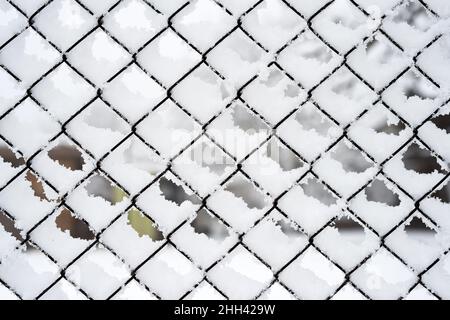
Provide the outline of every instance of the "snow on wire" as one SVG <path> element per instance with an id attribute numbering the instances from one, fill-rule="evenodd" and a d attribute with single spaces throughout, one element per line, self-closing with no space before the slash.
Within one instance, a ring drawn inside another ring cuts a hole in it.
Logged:
<path id="1" fill-rule="evenodd" d="M 445 0 L 119 0 L 0 0 L 0 299 L 450 299 L 450 73 L 450 4 Z"/>

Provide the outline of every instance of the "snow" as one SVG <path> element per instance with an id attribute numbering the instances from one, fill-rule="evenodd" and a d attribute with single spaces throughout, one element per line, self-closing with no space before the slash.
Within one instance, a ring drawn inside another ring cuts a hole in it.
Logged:
<path id="1" fill-rule="evenodd" d="M 37 244 L 44 249 L 55 259 L 61 267 L 65 267 L 92 243 L 92 239 L 88 240 L 79 238 L 74 238 L 68 229 L 64 231 L 57 223 L 58 217 L 68 209 L 59 209 L 54 213 L 43 223 L 34 230 L 31 235 L 31 239 Z M 78 218 L 71 213 L 67 213 L 76 219 Z"/>
<path id="2" fill-rule="evenodd" d="M 213 192 L 222 181 L 234 171 L 234 161 L 226 154 L 205 137 L 203 137 L 198 140 L 178 157 L 173 163 L 173 170 L 180 175 L 182 179 L 189 183 L 202 197 Z"/>
<path id="3" fill-rule="evenodd" d="M 269 126 L 264 123 L 260 118 L 242 104 L 236 102 L 220 115 L 208 126 L 207 133 L 211 138 L 222 146 L 228 153 L 232 155 L 238 160 L 242 160 L 261 144 L 267 137 L 269 133 Z"/>
<path id="4" fill-rule="evenodd" d="M 34 95 L 55 118 L 62 122 L 66 121 L 76 112 L 91 100 L 95 94 L 94 88 L 72 69 L 67 64 L 63 63 L 54 70 L 44 79 L 35 86 L 32 91 Z"/>
<path id="5" fill-rule="evenodd" d="M 67 269 L 66 273 L 69 280 L 73 282 L 76 286 L 81 288 L 95 299 L 106 299 L 115 291 L 117 287 L 121 286 L 130 276 L 128 268 L 116 257 L 112 253 L 105 249 L 98 246 L 97 247 L 93 247 L 71 266 Z"/>
<path id="6" fill-rule="evenodd" d="M 0 149 L 7 150 L 5 154 L 0 155 L 0 186 L 4 186 L 6 183 L 23 169 L 24 165 L 24 160 L 20 155 L 4 142 L 5 141 L 0 140 Z M 8 153 L 17 160 L 17 162 L 12 160 L 7 159 L 7 155 Z"/>
<path id="7" fill-rule="evenodd" d="M 139 192 L 159 174 L 165 169 L 166 165 L 165 161 L 161 158 L 151 149 L 145 145 L 145 143 L 135 136 L 132 136 L 121 144 L 102 162 L 102 167 L 114 178 L 120 183 L 130 192 L 134 194 Z"/>
<path id="8" fill-rule="evenodd" d="M 306 246 L 307 242 L 306 235 L 302 233 L 298 226 L 291 223 L 288 219 L 284 217 L 276 210 L 274 210 L 265 218 L 256 225 L 250 232 L 246 234 L 243 240 L 248 246 L 271 266 L 272 270 L 277 271 L 282 267 L 300 251 Z M 270 239 L 270 242 L 266 242 L 264 246 L 260 244 L 265 242 L 265 239 Z"/>
<path id="9" fill-rule="evenodd" d="M 366 300 L 366 297 L 364 296 L 351 285 L 347 284 L 346 284 L 330 299 L 333 300 Z"/>
<path id="10" fill-rule="evenodd" d="M 196 47 L 201 51 L 204 52 L 211 47 L 224 35 L 233 28 L 236 22 L 234 18 L 229 15 L 217 5 L 214 1 L 208 0 L 195 0 L 183 9 L 181 13 L 176 16 L 174 20 L 174 27 Z"/>
<path id="11" fill-rule="evenodd" d="M 314 34 L 310 31 L 305 31 L 286 48 L 282 51 L 278 57 L 279 63 L 305 88 L 310 89 L 316 85 L 342 63 L 343 58 L 334 52 Z"/>
<path id="12" fill-rule="evenodd" d="M 61 279 L 49 290 L 43 295 L 38 300 L 88 300 L 76 287 L 74 287 L 71 283 L 64 279 Z"/>
<path id="13" fill-rule="evenodd" d="M 2 225 L 0 225 L 0 261 L 4 259 L 10 255 L 10 254 L 14 254 L 15 249 L 20 246 L 20 239 L 11 234 L 9 229 Z M 13 223 L 13 221 L 9 219 L 7 219 L 2 213 L 1 218 L 6 219 L 9 223 Z"/>
<path id="14" fill-rule="evenodd" d="M 358 115 L 371 106 L 373 102 L 377 99 L 377 95 L 364 83 L 357 78 L 348 68 L 344 66 L 331 75 L 325 82 L 314 90 L 312 94 L 315 101 L 327 112 L 342 125 L 346 125 L 353 121 Z"/>
<path id="15" fill-rule="evenodd" d="M 387 175 L 394 178 L 400 185 L 416 199 L 424 195 L 427 191 L 438 183 L 442 179 L 443 179 L 448 169 L 447 164 L 436 158 L 420 143 L 417 141 L 413 141 L 413 142 L 399 152 L 399 153 L 386 163 L 384 167 Z M 423 150 L 427 155 L 423 158 L 429 161 L 436 160 L 436 168 L 431 168 L 433 172 L 426 172 L 422 173 L 406 167 L 404 160 L 408 150 L 413 147 L 417 147 L 419 150 Z M 417 181 L 420 180 L 420 185 L 413 182 Z"/>
<path id="16" fill-rule="evenodd" d="M 333 143 L 336 139 L 342 135 L 342 129 L 335 124 L 328 118 L 315 106 L 310 102 L 306 102 L 302 107 L 288 118 L 278 127 L 277 132 L 281 138 L 303 157 L 308 161 L 312 161 L 315 159 Z"/>
<path id="17" fill-rule="evenodd" d="M 144 288 L 135 280 L 133 280 L 130 282 L 119 291 L 112 299 L 113 300 L 155 300 L 157 299 L 154 295 L 150 293 Z"/>
<path id="18" fill-rule="evenodd" d="M 0 206 L 11 214 L 16 220 L 16 226 L 21 230 L 28 230 L 47 215 L 50 214 L 56 205 L 57 194 L 44 182 L 39 180 L 34 174 L 29 171 L 22 174 L 14 180 L 12 184 L 7 185 L 0 195 Z M 43 190 L 43 194 L 39 196 L 36 196 L 36 190 L 32 187 L 32 182 L 34 179 L 41 184 Z"/>
<path id="19" fill-rule="evenodd" d="M 380 90 L 388 84 L 391 79 L 398 75 L 407 67 L 411 64 L 411 59 L 391 42 L 387 37 L 380 33 L 376 33 L 373 37 L 368 39 L 364 43 L 359 45 L 355 50 L 351 52 L 347 59 L 348 65 L 355 70 L 355 72 L 361 76 L 377 90 Z"/>
<path id="20" fill-rule="evenodd" d="M 408 290 L 416 280 L 416 275 L 385 249 L 380 249 L 360 268 L 353 273 L 351 277 L 352 281 L 362 289 L 371 299 L 397 299 L 406 295 Z"/>
<path id="21" fill-rule="evenodd" d="M 250 107 L 254 109 L 270 123 L 274 125 L 276 124 L 297 107 L 306 99 L 305 91 L 286 75 L 278 67 L 270 67 L 261 71 L 257 79 L 244 88 L 243 97 Z"/>
<path id="22" fill-rule="evenodd" d="M 442 31 L 449 27 L 450 20 L 440 20 L 430 12 L 419 2 L 406 2 L 396 7 L 393 12 L 388 13 L 388 17 L 383 21 L 383 29 L 397 42 L 398 42 L 407 53 L 412 55 L 419 51 Z"/>
<path id="23" fill-rule="evenodd" d="M 243 169 L 267 192 L 274 197 L 277 196 L 292 185 L 308 170 L 308 166 L 290 150 L 277 139 L 271 138 L 268 142 L 250 156 L 243 164 Z"/>
<path id="24" fill-rule="evenodd" d="M 448 188 L 449 180 L 447 179 L 444 181 L 435 188 L 434 192 L 427 196 L 420 204 L 420 205 L 430 217 L 438 223 L 442 230 L 446 230 L 444 234 L 447 234 L 450 227 L 450 224 L 447 218 L 446 214 L 450 206 L 448 202 L 445 198 L 446 193 L 448 196 Z"/>
<path id="25" fill-rule="evenodd" d="M 23 10 L 27 16 L 31 16 L 34 13 L 41 7 L 43 6 L 46 1 L 44 0 L 39 0 L 31 2 L 26 0 L 14 0 L 13 3 Z"/>
<path id="26" fill-rule="evenodd" d="M 12 289 L 20 295 L 24 299 L 32 299 L 37 297 L 41 291 L 42 291 L 52 284 L 57 278 L 59 274 L 58 267 L 52 262 L 41 252 L 33 249 L 27 249 L 30 250 L 26 252 L 20 251 L 16 251 L 15 254 L 10 256 L 2 261 L 0 265 L 0 276 L 7 281 Z"/>
<path id="27" fill-rule="evenodd" d="M 133 228 L 132 221 L 130 214 L 132 214 L 134 209 L 130 209 L 129 211 L 120 216 L 120 218 L 116 221 L 102 234 L 101 239 L 103 242 L 112 248 L 123 258 L 130 267 L 135 268 L 163 244 L 162 240 L 154 240 L 147 234 L 141 235 Z M 152 223 L 152 221 L 137 211 L 134 211 L 149 222 Z M 153 226 L 153 232 L 156 233 L 158 229 Z"/>
<path id="28" fill-rule="evenodd" d="M 413 134 L 413 132 L 410 127 L 406 126 L 400 119 L 387 109 L 380 103 L 374 106 L 351 126 L 348 132 L 349 136 L 362 147 L 369 154 L 378 162 L 382 162 L 395 152 L 399 147 L 410 139 Z M 394 131 L 388 131 L 391 126 Z"/>
<path id="29" fill-rule="evenodd" d="M 383 92 L 383 100 L 396 112 L 412 125 L 416 126 L 420 124 L 441 105 L 443 99 L 442 94 L 439 89 L 421 74 L 413 69 L 411 69 L 403 75 L 392 85 Z"/>
<path id="30" fill-rule="evenodd" d="M 3 301 L 17 300 L 19 299 L 14 293 L 4 286 L 0 284 L 0 299 Z"/>
<path id="31" fill-rule="evenodd" d="M 117 216 L 127 208 L 130 202 L 129 198 L 123 194 L 123 190 L 116 186 L 107 178 L 99 174 L 95 174 L 74 190 L 67 198 L 67 202 L 79 215 L 85 219 L 94 230 L 99 231 L 105 227 Z M 107 199 L 101 192 L 102 185 L 106 185 L 112 189 L 114 199 Z"/>
<path id="32" fill-rule="evenodd" d="M 450 44 L 450 35 L 444 34 L 435 42 L 428 48 L 421 53 L 418 58 L 417 61 L 418 66 L 424 70 L 428 74 L 439 84 L 448 91 L 450 79 L 448 73 L 443 70 L 447 69 L 439 66 L 447 66 L 450 62 L 449 48 Z"/>
<path id="33" fill-rule="evenodd" d="M 294 0 L 288 0 L 289 3 L 297 10 L 307 18 L 309 18 L 321 8 L 326 5 L 329 1 L 329 0 L 306 1 L 302 0 L 298 1 Z"/>
<path id="34" fill-rule="evenodd" d="M 106 86 L 104 92 L 104 97 L 108 100 L 113 102 L 115 109 L 128 119 L 131 122 L 135 122 L 146 114 L 164 98 L 165 93 L 162 87 L 135 64 L 133 64 L 121 73 L 109 83 Z"/>
<path id="35" fill-rule="evenodd" d="M 329 221 L 332 218 L 340 214 L 342 207 L 342 203 L 339 202 L 337 197 L 315 178 L 308 174 L 300 183 L 289 190 L 279 201 L 279 207 L 292 219 L 305 229 L 308 234 L 313 234 Z"/>
<path id="36" fill-rule="evenodd" d="M 289 287 L 294 291 L 298 298 L 307 300 L 324 299 L 331 295 L 336 288 L 344 281 L 344 276 L 343 272 L 316 250 L 310 247 L 284 270 L 280 274 L 279 279 L 284 283 L 289 283 Z"/>
<path id="37" fill-rule="evenodd" d="M 59 132 L 60 128 L 57 122 L 50 117 L 50 115 L 43 110 L 31 99 L 26 99 L 18 106 L 11 111 L 4 119 L 0 120 L 0 134 L 4 136 L 17 146 L 26 156 L 30 156 L 48 143 L 49 140 Z"/>
<path id="38" fill-rule="evenodd" d="M 202 272 L 197 268 L 186 258 L 174 248 L 170 245 L 166 246 L 151 259 L 138 271 L 137 276 L 140 279 L 153 291 L 164 299 L 179 299 L 194 285 L 201 280 Z"/>
<path id="39" fill-rule="evenodd" d="M 203 281 L 184 299 L 189 300 L 224 300 L 224 297 L 212 286 L 207 282 Z"/>
<path id="40" fill-rule="evenodd" d="M 193 192 L 171 173 L 167 173 L 161 177 L 158 181 L 153 184 L 138 197 L 137 201 L 137 205 L 147 212 L 154 220 L 163 233 L 168 233 L 177 227 L 181 223 L 189 217 L 194 215 L 200 206 L 200 201 Z M 179 196 L 183 198 L 180 203 L 175 202 L 171 197 L 174 197 Z M 175 192 L 177 194 L 170 194 Z"/>
<path id="41" fill-rule="evenodd" d="M 366 10 L 369 11 L 376 11 L 379 16 L 386 13 L 390 12 L 392 8 L 393 8 L 401 2 L 401 0 L 355 0 L 355 2 Z"/>
<path id="42" fill-rule="evenodd" d="M 223 80 L 207 66 L 202 64 L 194 70 L 175 87 L 172 94 L 176 101 L 197 119 L 203 123 L 208 121 L 217 113 L 230 102 L 233 97 L 234 90 L 231 83 Z M 202 92 L 202 99 L 198 100 L 194 92 Z"/>
<path id="43" fill-rule="evenodd" d="M 129 54 L 117 43 L 103 31 L 97 29 L 78 45 L 71 50 L 68 55 L 68 60 L 90 80 L 97 86 L 102 86 L 104 82 L 108 80 L 123 67 L 124 67 L 130 58 Z"/>
<path id="44" fill-rule="evenodd" d="M 28 28 L 18 36 L 11 42 L 7 44 L 5 48 L 0 51 L 0 63 L 7 66 L 22 80 L 24 85 L 30 85 L 40 78 L 42 74 L 48 71 L 59 62 L 60 56 L 57 50 L 50 46 L 37 32 L 30 28 Z"/>
<path id="45" fill-rule="evenodd" d="M 422 271 L 430 265 L 441 253 L 445 251 L 447 239 L 443 238 L 440 231 L 424 218 L 421 217 L 415 214 L 404 223 L 402 227 L 398 228 L 386 238 L 386 244 L 391 248 L 405 261 L 418 272 Z M 407 231 L 407 227 L 411 222 L 412 219 L 419 219 L 429 228 L 422 231 Z M 422 255 L 417 255 L 417 252 L 422 252 Z"/>
<path id="46" fill-rule="evenodd" d="M 99 99 L 96 99 L 85 109 L 70 122 L 67 129 L 70 135 L 83 144 L 88 151 L 97 159 L 102 158 L 107 152 L 124 138 L 130 130 L 127 122 L 116 113 L 103 101 Z"/>
<path id="47" fill-rule="evenodd" d="M 420 285 L 417 285 L 405 298 L 405 300 L 437 300 L 437 298 L 428 291 L 424 286 Z"/>
<path id="48" fill-rule="evenodd" d="M 11 4 L 6 1 L 0 1 L 0 31 L 1 29 L 0 36 L 0 44 L 3 44 L 15 34 L 27 26 L 26 18 L 20 14 L 20 12 L 15 9 Z"/>
<path id="49" fill-rule="evenodd" d="M 94 13 L 94 16 L 99 16 L 104 13 L 117 2 L 114 0 L 106 0 L 102 1 L 90 0 L 81 0 L 79 1 L 83 4 L 90 10 Z"/>
<path id="50" fill-rule="evenodd" d="M 80 149 L 68 138 L 64 136 L 60 136 L 54 141 L 48 145 L 44 152 L 41 153 L 33 159 L 33 168 L 39 171 L 42 176 L 49 182 L 58 189 L 61 194 L 72 190 L 79 181 L 95 168 L 95 164 L 92 158 Z M 65 166 L 64 163 L 53 154 L 58 152 L 58 150 L 64 150 L 67 152 L 71 151 L 79 154 L 79 158 L 75 158 L 74 160 L 79 161 L 82 166 L 74 168 L 76 167 Z"/>
<path id="51" fill-rule="evenodd" d="M 354 212 L 371 226 L 375 231 L 381 235 L 385 234 L 393 228 L 414 209 L 414 202 L 406 195 L 390 182 L 382 176 L 377 176 L 371 183 L 354 197 L 350 202 L 350 207 Z M 386 190 L 382 194 L 379 190 L 381 197 L 375 198 L 369 197 L 368 189 L 372 187 L 376 184 Z M 390 200 L 398 198 L 398 202 L 390 202 Z M 383 194 L 390 194 L 387 196 Z"/>
<path id="52" fill-rule="evenodd" d="M 313 20 L 312 27 L 328 42 L 341 53 L 345 54 L 356 45 L 365 37 L 368 35 L 379 26 L 371 21 L 370 17 L 367 17 L 348 0 L 336 0 L 316 17 Z"/>
<path id="53" fill-rule="evenodd" d="M 298 33 L 304 29 L 306 25 L 305 21 L 291 10 L 280 0 L 265 0 L 243 18 L 243 27 L 250 32 L 255 38 L 259 42 L 267 49 L 274 52 L 281 47 Z"/>
<path id="54" fill-rule="evenodd" d="M 163 104 L 154 111 L 139 124 L 137 128 L 138 134 L 145 139 L 148 143 L 159 151 L 164 158 L 170 158 L 174 156 L 183 149 L 201 133 L 200 125 L 197 123 L 170 100 L 166 100 Z"/>
<path id="55" fill-rule="evenodd" d="M 137 58 L 140 64 L 149 72 L 167 86 L 171 85 L 180 78 L 188 71 L 201 61 L 201 55 L 192 48 L 185 42 L 173 31 L 169 29 L 160 34 L 155 40 L 150 43 L 138 54 Z"/>
<path id="56" fill-rule="evenodd" d="M 199 267 L 206 269 L 216 261 L 225 255 L 228 251 L 238 240 L 237 234 L 230 228 L 227 228 L 221 221 L 216 218 L 212 217 L 210 212 L 203 211 L 199 211 L 195 219 L 192 218 L 175 233 L 172 238 L 173 242 L 182 250 L 188 252 L 188 254 Z M 201 213 L 208 215 L 215 220 L 214 223 L 209 226 L 212 230 L 208 233 L 197 231 L 193 225 L 196 219 L 201 219 L 200 214 Z M 214 229 L 221 230 L 225 229 L 226 236 L 221 234 L 224 231 L 214 231 Z"/>
<path id="57" fill-rule="evenodd" d="M 258 299 L 261 300 L 295 300 L 295 297 L 280 284 L 277 282 L 267 289 Z"/>
<path id="58" fill-rule="evenodd" d="M 449 17 L 450 15 L 450 6 L 448 2 L 437 0 L 427 0 L 426 2 L 429 7 L 436 12 L 438 12 L 440 17 Z"/>
<path id="59" fill-rule="evenodd" d="M 448 288 L 450 281 L 450 256 L 447 254 L 425 274 L 424 273 L 423 280 L 424 284 L 430 287 L 432 291 L 440 295 L 444 299 L 449 299 L 449 293 Z"/>
<path id="60" fill-rule="evenodd" d="M 75 42 L 96 26 L 96 19 L 75 2 L 70 0 L 58 0 L 53 2 L 34 17 L 35 21 L 34 25 L 53 43 L 61 50 L 68 50 L 73 44 Z"/>
<path id="61" fill-rule="evenodd" d="M 439 126 L 434 122 L 439 119 L 444 119 L 450 112 L 450 105 L 448 104 L 440 108 L 436 114 L 432 117 L 431 121 L 425 122 L 423 126 L 419 130 L 419 136 L 439 154 L 446 160 L 449 161 L 450 159 L 450 146 L 448 137 L 448 133 L 445 127 Z"/>
<path id="62" fill-rule="evenodd" d="M 243 14 L 258 2 L 258 0 L 219 0 L 220 3 L 233 13 L 233 15 L 237 17 Z"/>
<path id="63" fill-rule="evenodd" d="M 236 231 L 241 233 L 250 229 L 253 225 L 270 207 L 269 197 L 264 194 L 250 181 L 246 177 L 241 174 L 236 174 L 223 188 L 218 190 L 208 198 L 207 205 L 232 226 Z"/>
<path id="64" fill-rule="evenodd" d="M 264 265 L 260 262 L 247 250 L 243 246 L 238 246 L 223 260 L 208 272 L 210 280 L 220 286 L 230 299 L 250 299 L 255 297 L 257 293 L 268 285 L 273 276 L 272 272 Z"/>
<path id="65" fill-rule="evenodd" d="M 314 242 L 334 261 L 347 271 L 349 271 L 356 267 L 363 259 L 373 253 L 379 247 L 379 241 L 376 235 L 368 229 L 360 225 L 353 217 L 349 216 L 348 219 L 352 220 L 352 222 L 356 224 L 358 229 L 343 230 L 333 225 L 328 226 L 318 234 Z"/>
<path id="66" fill-rule="evenodd" d="M 376 173 L 377 169 L 374 163 L 355 147 L 349 143 L 346 139 L 341 141 L 337 144 L 317 161 L 313 169 L 329 184 L 340 194 L 344 197 L 349 197 L 372 178 Z"/>
<path id="67" fill-rule="evenodd" d="M 236 88 L 240 88 L 261 70 L 270 60 L 270 55 L 258 46 L 243 32 L 239 30 L 233 32 L 217 45 L 208 55 L 208 61 L 214 67 L 233 84 Z"/>
<path id="68" fill-rule="evenodd" d="M 148 5 L 144 1 L 138 0 L 127 0 L 122 2 L 105 18 L 104 25 L 110 32 L 131 50 L 136 51 L 147 42 L 147 40 L 155 35 L 166 26 L 166 20 L 163 15 L 157 13 Z"/>
<path id="69" fill-rule="evenodd" d="M 24 91 L 20 84 L 10 75 L 5 71 L 0 69 L 0 82 L 3 89 L 0 93 L 0 112 L 5 112 L 12 107 L 15 102 L 22 96 L 24 95 Z"/>

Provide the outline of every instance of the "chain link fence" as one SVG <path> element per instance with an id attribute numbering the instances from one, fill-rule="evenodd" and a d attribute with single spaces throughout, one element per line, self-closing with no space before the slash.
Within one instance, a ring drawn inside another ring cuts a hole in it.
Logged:
<path id="1" fill-rule="evenodd" d="M 104 0 L 0 0 L 0 299 L 450 299 L 450 184 L 448 164 L 450 160 L 450 85 L 450 6 L 446 0 L 195 0 Z"/>

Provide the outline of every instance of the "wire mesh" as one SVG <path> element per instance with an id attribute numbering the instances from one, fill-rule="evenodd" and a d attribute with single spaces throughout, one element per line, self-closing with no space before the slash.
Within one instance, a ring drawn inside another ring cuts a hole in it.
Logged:
<path id="1" fill-rule="evenodd" d="M 448 266 L 449 186 L 448 119 L 448 6 L 445 1 L 278 1 L 158 1 L 146 0 L 118 1 L 56 0 L 32 2 L 5 0 L 0 9 L 13 14 L 14 31 L 0 38 L 1 91 L 12 92 L 12 98 L 0 95 L 0 130 L 2 171 L 0 185 L 1 232 L 4 245 L 0 257 L 0 292 L 6 297 L 25 299 L 62 298 L 115 299 L 127 296 L 162 299 L 184 299 L 200 297 L 257 299 L 268 298 L 323 299 L 344 298 L 448 298 L 450 285 Z M 248 121 L 241 125 L 262 133 L 247 150 L 236 152 L 223 137 L 231 117 L 239 113 Z M 187 159 L 198 148 L 212 148 L 226 163 L 208 165 L 208 175 Z M 186 130 L 177 146 L 159 126 L 169 118 Z M 55 98 L 49 83 L 62 92 L 71 91 L 69 76 L 84 84 L 67 100 Z M 130 9 L 133 17 L 126 23 L 140 25 L 134 33 L 116 24 Z M 67 30 L 64 22 L 80 26 L 80 31 L 54 36 L 58 29 Z M 166 65 L 157 52 L 163 46 L 175 56 Z M 26 53 L 44 51 L 35 62 L 26 60 Z M 139 164 L 128 159 L 137 144 Z M 286 84 L 282 93 L 270 90 L 280 81 Z M 123 92 L 127 77 L 136 87 Z M 211 99 L 211 82 L 221 93 Z M 267 167 L 252 160 L 269 157 Z M 54 13 L 69 10 L 69 14 L 58 20 Z M 246 207 L 238 207 L 236 199 L 244 200 Z M 364 240 L 354 242 L 362 229 Z M 426 82 L 426 89 L 410 84 Z M 126 169 L 129 162 L 141 171 Z M 11 89 L 10 81 L 18 84 L 20 89 Z M 130 244 L 130 229 L 137 240 Z M 136 100 L 128 92 L 142 94 Z M 98 130 L 89 132 L 86 123 Z M 146 27 L 145 19 L 154 24 Z"/>

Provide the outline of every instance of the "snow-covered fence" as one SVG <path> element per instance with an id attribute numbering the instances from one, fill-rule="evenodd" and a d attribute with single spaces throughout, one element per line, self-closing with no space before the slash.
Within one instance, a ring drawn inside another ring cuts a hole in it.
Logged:
<path id="1" fill-rule="evenodd" d="M 450 3 L 446 0 L 94 0 L 0 0 L 0 299 L 197 299 L 202 298 L 229 299 L 450 299 L 450 103 Z"/>

